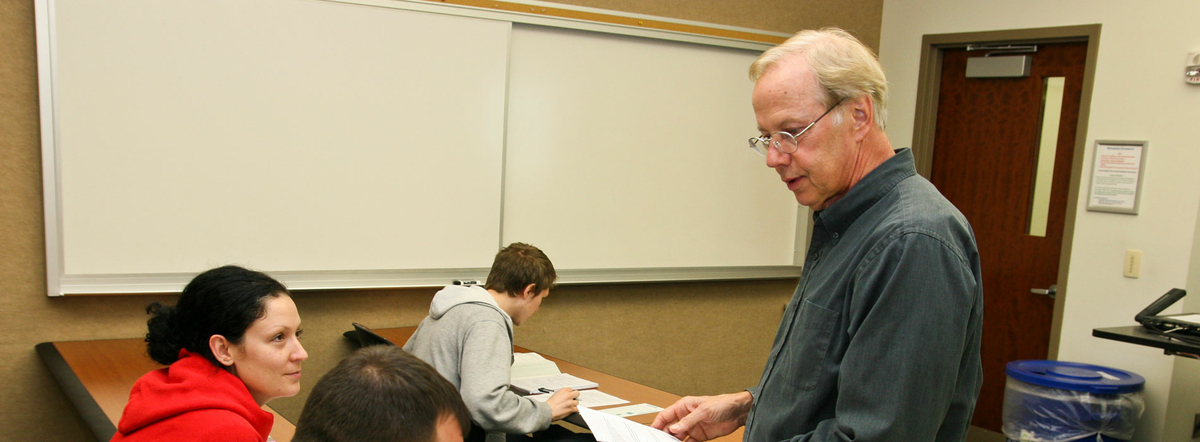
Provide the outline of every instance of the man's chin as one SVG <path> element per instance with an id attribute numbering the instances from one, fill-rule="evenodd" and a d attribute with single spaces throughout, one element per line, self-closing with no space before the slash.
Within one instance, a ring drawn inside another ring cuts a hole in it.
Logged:
<path id="1" fill-rule="evenodd" d="M 828 206 L 828 200 L 823 200 L 817 201 L 813 199 L 803 197 L 797 193 L 796 199 L 799 204 L 811 210 L 816 211 L 822 210 Z"/>

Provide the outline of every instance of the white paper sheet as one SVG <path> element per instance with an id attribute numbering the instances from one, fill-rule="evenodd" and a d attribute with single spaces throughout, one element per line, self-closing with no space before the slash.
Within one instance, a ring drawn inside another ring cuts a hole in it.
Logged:
<path id="1" fill-rule="evenodd" d="M 610 408 L 601 410 L 600 411 L 619 417 L 625 417 L 653 413 L 657 413 L 663 410 L 663 408 L 649 404 L 643 403 L 627 406 Z"/>
<path id="2" fill-rule="evenodd" d="M 546 359 L 539 354 L 532 352 L 525 353 L 514 353 L 514 360 L 510 374 L 510 379 L 515 379 L 556 375 L 561 373 L 556 364 Z"/>
<path id="3" fill-rule="evenodd" d="M 570 388 L 578 390 L 592 389 L 600 387 L 597 383 L 590 381 L 565 373 L 561 373 L 556 375 L 530 378 L 512 378 L 510 386 L 519 393 L 526 394 L 532 394 L 540 391 L 550 393 L 563 388 Z"/>
<path id="4" fill-rule="evenodd" d="M 594 389 L 588 390 L 580 390 L 579 401 L 579 406 L 592 408 L 613 405 L 629 403 L 628 401 Z M 550 394 L 540 394 L 527 396 L 531 399 L 544 402 L 552 395 Z"/>
<path id="5" fill-rule="evenodd" d="M 579 411 L 598 442 L 679 442 L 679 440 L 669 434 L 645 425 L 585 407 L 580 407 Z"/>

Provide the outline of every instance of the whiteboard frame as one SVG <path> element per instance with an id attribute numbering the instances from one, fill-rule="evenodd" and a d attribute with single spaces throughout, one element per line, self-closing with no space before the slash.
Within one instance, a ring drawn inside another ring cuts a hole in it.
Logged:
<path id="1" fill-rule="evenodd" d="M 292 291 L 354 289 L 377 289 L 441 287 L 459 280 L 485 281 L 489 268 L 463 268 L 459 269 L 420 269 L 365 271 L 269 271 L 270 275 L 284 283 Z M 799 278 L 800 268 L 791 266 L 758 266 L 752 267 L 579 269 L 558 271 L 557 285 L 664 282 L 720 280 L 781 279 Z M 156 274 L 64 276 L 60 284 L 70 292 L 51 296 L 78 295 L 106 295 L 179 293 L 195 275 L 191 273 L 165 273 Z"/>
<path id="2" fill-rule="evenodd" d="M 605 23 L 578 19 L 460 5 L 416 0 L 319 0 L 328 2 L 343 3 L 453 15 L 537 25 L 684 42 L 744 49 L 765 50 L 775 45 L 756 41 L 609 23 Z M 640 14 L 532 0 L 508 1 L 504 3 L 510 3 L 609 15 L 740 32 L 776 37 L 781 41 L 792 36 L 790 34 Z"/>
<path id="3" fill-rule="evenodd" d="M 34 4 L 40 108 L 46 260 L 47 294 L 52 297 L 74 294 L 111 294 L 178 293 L 194 274 L 134 274 L 78 276 L 65 274 L 62 229 L 60 158 L 56 87 L 58 78 L 54 56 L 57 52 L 55 25 L 56 0 L 36 0 Z M 755 41 L 576 19 L 415 0 L 319 0 L 325 2 L 353 4 L 470 17 L 536 25 L 743 49 L 766 50 L 774 45 Z M 663 268 L 565 269 L 559 271 L 559 284 L 576 284 L 750 279 L 786 279 L 799 277 L 807 241 L 806 229 L 809 211 L 802 207 L 798 210 L 793 265 L 786 266 Z M 436 287 L 448 284 L 457 279 L 485 279 L 488 268 L 461 268 L 457 269 L 415 269 L 367 271 L 318 271 L 304 272 L 270 271 L 272 275 L 294 290 Z M 786 38 L 788 34 L 538 1 L 511 2 L 534 6 L 541 6 L 729 30 Z"/>

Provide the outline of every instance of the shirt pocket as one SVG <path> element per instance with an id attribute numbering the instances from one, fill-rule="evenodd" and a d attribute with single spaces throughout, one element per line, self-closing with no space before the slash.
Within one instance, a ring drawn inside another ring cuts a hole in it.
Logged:
<path id="1" fill-rule="evenodd" d="M 825 308 L 805 300 L 800 303 L 800 309 L 779 354 L 776 371 L 790 387 L 796 390 L 808 391 L 814 388 L 825 371 L 825 362 L 839 314 L 839 312 Z"/>

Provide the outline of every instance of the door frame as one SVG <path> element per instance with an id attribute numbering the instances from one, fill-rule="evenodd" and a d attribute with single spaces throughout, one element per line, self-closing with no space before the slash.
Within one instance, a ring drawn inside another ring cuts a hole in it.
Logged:
<path id="1" fill-rule="evenodd" d="M 1057 290 L 1050 332 L 1047 359 L 1056 360 L 1058 355 L 1063 308 L 1069 288 L 1066 282 L 1070 264 L 1074 228 L 1087 143 L 1087 131 L 1101 28 L 1100 24 L 1071 26 L 941 34 L 925 34 L 922 38 L 914 128 L 912 146 L 918 173 L 927 178 L 931 177 L 943 51 L 948 48 L 960 48 L 970 44 L 1030 44 L 1087 41 L 1087 56 L 1085 64 L 1072 167 L 1069 185 L 1057 282 Z"/>

